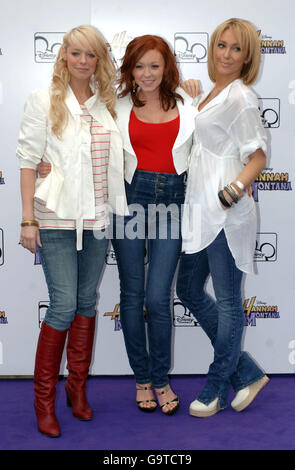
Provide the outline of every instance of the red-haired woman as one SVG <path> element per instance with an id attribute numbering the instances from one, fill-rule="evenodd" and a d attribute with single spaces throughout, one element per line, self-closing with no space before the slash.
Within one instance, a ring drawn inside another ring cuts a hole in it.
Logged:
<path id="1" fill-rule="evenodd" d="M 137 404 L 140 410 L 150 412 L 155 410 L 156 404 L 153 388 L 155 389 L 159 404 L 163 412 L 169 416 L 179 408 L 179 400 L 169 386 L 168 373 L 171 367 L 171 288 L 181 249 L 180 222 L 180 210 L 184 200 L 184 176 L 188 165 L 187 160 L 190 152 L 194 127 L 195 110 L 189 103 L 185 103 L 178 88 L 179 84 L 179 75 L 174 54 L 167 43 L 159 36 L 145 35 L 136 38 L 129 43 L 120 69 L 119 98 L 116 109 L 118 126 L 122 135 L 125 159 L 125 186 L 130 215 L 115 217 L 113 245 L 118 263 L 121 290 L 120 301 L 120 317 L 129 361 L 135 375 L 137 392 Z M 148 242 L 148 253 L 149 265 L 145 277 L 145 256 L 146 238 Z M 146 336 L 144 312 L 146 312 L 147 332 Z"/>

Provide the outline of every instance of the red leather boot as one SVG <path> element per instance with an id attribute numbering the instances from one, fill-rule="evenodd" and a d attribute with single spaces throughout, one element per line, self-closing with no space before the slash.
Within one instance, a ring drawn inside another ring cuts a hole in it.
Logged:
<path id="1" fill-rule="evenodd" d="M 92 356 L 92 351 L 95 328 L 95 321 L 96 317 L 87 317 L 77 314 L 72 324 L 69 333 L 67 347 L 67 368 L 69 372 L 66 384 L 67 402 L 68 406 L 72 406 L 73 410 L 73 415 L 80 420 L 91 420 L 93 416 L 92 411 L 87 401 L 86 394 L 86 381 L 88 374 Z"/>
<path id="2" fill-rule="evenodd" d="M 35 396 L 34 405 L 37 418 L 38 430 L 42 433 L 50 437 L 58 437 L 61 433 L 59 425 L 55 415 L 56 384 L 58 380 L 60 365 L 64 347 L 67 331 L 59 331 L 52 328 L 43 321 L 39 337 L 35 360 L 34 383 L 34 388 Z"/>

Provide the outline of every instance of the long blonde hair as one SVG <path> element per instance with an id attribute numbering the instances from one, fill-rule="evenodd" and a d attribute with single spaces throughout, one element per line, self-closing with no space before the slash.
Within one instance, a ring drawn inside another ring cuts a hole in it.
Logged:
<path id="1" fill-rule="evenodd" d="M 58 138 L 61 138 L 62 133 L 67 123 L 68 115 L 68 110 L 65 103 L 68 85 L 70 81 L 70 75 L 68 70 L 66 61 L 62 57 L 63 50 L 66 50 L 69 45 L 78 44 L 83 44 L 97 56 L 98 60 L 92 83 L 94 87 L 98 89 L 100 99 L 106 104 L 107 108 L 113 117 L 116 118 L 115 107 L 116 96 L 114 87 L 116 79 L 116 70 L 107 48 L 107 46 L 102 36 L 97 29 L 92 26 L 86 25 L 82 25 L 72 29 L 66 33 L 63 39 L 63 43 L 58 54 L 54 67 L 51 87 L 50 110 L 50 116 L 52 131 Z"/>

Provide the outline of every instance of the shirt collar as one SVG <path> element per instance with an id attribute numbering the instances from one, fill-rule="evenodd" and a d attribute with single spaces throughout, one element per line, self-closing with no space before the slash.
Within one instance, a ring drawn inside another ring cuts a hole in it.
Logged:
<path id="1" fill-rule="evenodd" d="M 240 79 L 235 79 L 230 83 L 214 98 L 202 108 L 201 112 L 205 111 L 225 101 L 234 83 L 235 83 L 242 80 Z M 197 107 L 204 101 L 211 91 L 211 90 L 206 93 L 201 94 L 196 100 L 197 102 Z"/>
<path id="2" fill-rule="evenodd" d="M 72 115 L 80 115 L 83 113 L 81 109 L 81 107 L 70 85 L 68 85 L 65 103 L 69 110 Z M 105 104 L 100 102 L 98 90 L 93 87 L 91 87 L 93 93 L 94 93 L 84 104 L 87 108 L 89 110 L 93 107 L 94 103 L 97 106 L 101 106 L 103 109 L 105 106 Z"/>

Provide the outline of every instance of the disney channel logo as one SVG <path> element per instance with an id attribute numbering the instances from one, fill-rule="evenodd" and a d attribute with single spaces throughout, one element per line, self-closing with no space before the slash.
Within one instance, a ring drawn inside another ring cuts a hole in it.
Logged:
<path id="1" fill-rule="evenodd" d="M 61 45 L 63 41 L 64 32 L 38 32 L 34 34 L 34 46 L 35 62 L 40 63 L 51 63 L 55 62 L 58 53 Z"/>
<path id="2" fill-rule="evenodd" d="M 196 319 L 193 315 L 177 297 L 173 299 L 173 323 L 175 327 L 196 327 L 200 326 Z"/>
<path id="3" fill-rule="evenodd" d="M 207 56 L 209 41 L 209 37 L 208 33 L 204 32 L 176 32 L 174 35 L 174 51 L 176 58 L 177 62 L 182 63 L 207 63 Z"/>
<path id="4" fill-rule="evenodd" d="M 276 98 L 258 98 L 259 104 L 259 110 L 261 114 L 262 123 L 265 128 L 276 128 L 280 127 L 280 99 Z"/>
<path id="5" fill-rule="evenodd" d="M 277 261 L 277 255 L 278 237 L 276 233 L 257 233 L 256 245 L 254 255 L 254 262 L 273 262 Z"/>
<path id="6" fill-rule="evenodd" d="M 45 317 L 47 310 L 49 306 L 49 301 L 39 301 L 38 304 L 38 320 L 39 328 L 41 328 L 42 323 Z"/>

